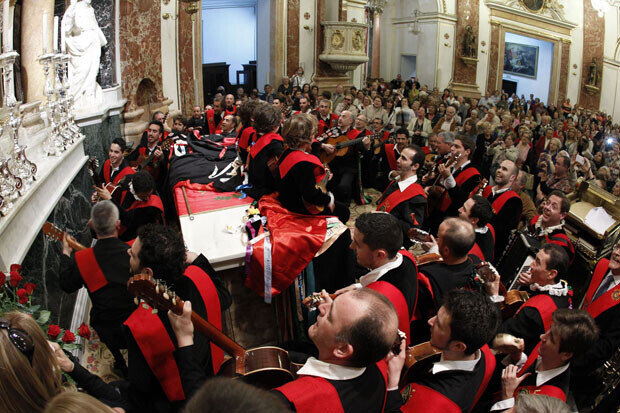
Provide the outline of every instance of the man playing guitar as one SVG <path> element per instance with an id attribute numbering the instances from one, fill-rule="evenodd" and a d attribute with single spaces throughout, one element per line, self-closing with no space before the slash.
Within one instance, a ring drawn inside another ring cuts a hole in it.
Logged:
<path id="1" fill-rule="evenodd" d="M 221 312 L 231 304 L 231 298 L 222 281 L 218 278 L 206 257 L 192 252 L 186 252 L 184 242 L 180 234 L 171 228 L 157 225 L 146 225 L 140 229 L 138 236 L 128 252 L 130 259 L 130 267 L 133 274 L 146 273 L 164 282 L 184 301 L 191 301 L 193 309 L 196 313 L 221 329 Z M 174 355 L 175 347 L 169 320 L 164 312 L 154 314 L 150 307 L 144 308 L 141 304 L 125 322 L 129 361 L 129 401 L 134 406 L 140 406 L 141 410 L 155 412 L 177 410 L 186 400 L 185 390 L 192 394 L 182 382 L 188 378 L 180 376 L 178 366 Z M 203 374 L 214 375 L 223 359 L 223 352 L 211 344 L 206 337 L 201 335 L 196 337 L 193 348 L 193 362 L 198 364 Z M 184 348 L 179 348 L 176 352 L 182 352 Z"/>
<path id="2" fill-rule="evenodd" d="M 111 143 L 108 154 L 110 158 L 105 161 L 99 174 L 101 181 L 105 182 L 106 185 L 111 183 L 116 186 L 118 185 L 122 178 L 135 172 L 129 165 L 123 156 L 126 146 L 125 141 L 121 138 L 116 138 Z"/>
<path id="3" fill-rule="evenodd" d="M 142 168 L 147 171 L 157 180 L 165 174 L 166 166 L 166 160 L 159 145 L 163 135 L 163 125 L 158 121 L 150 121 L 147 131 L 147 142 L 139 145 L 132 153 L 127 156 L 127 159 L 136 171 Z"/>

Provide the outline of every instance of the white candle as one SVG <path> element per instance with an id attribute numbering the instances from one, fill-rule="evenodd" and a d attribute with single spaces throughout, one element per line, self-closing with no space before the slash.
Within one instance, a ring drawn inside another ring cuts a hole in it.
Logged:
<path id="1" fill-rule="evenodd" d="M 58 16 L 54 16 L 53 23 L 54 23 L 53 34 L 53 48 L 54 53 L 58 53 L 58 36 L 59 22 L 59 18 Z"/>
<path id="2" fill-rule="evenodd" d="M 47 10 L 43 10 L 42 21 L 42 44 L 43 54 L 47 54 L 48 50 L 47 48 L 48 44 L 48 14 Z"/>

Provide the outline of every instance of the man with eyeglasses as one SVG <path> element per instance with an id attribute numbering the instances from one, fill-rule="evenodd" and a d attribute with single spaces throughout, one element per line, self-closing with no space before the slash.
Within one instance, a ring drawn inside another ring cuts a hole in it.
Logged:
<path id="1" fill-rule="evenodd" d="M 582 306 L 594 319 L 600 330 L 599 340 L 593 345 L 580 357 L 576 358 L 572 364 L 573 371 L 571 388 L 575 394 L 578 405 L 585 406 L 591 404 L 597 394 L 593 390 L 599 389 L 600 376 L 593 372 L 600 367 L 616 353 L 620 345 L 620 239 L 616 241 L 609 258 L 602 258 L 598 263 L 595 269 L 585 296 Z"/>
<path id="2" fill-rule="evenodd" d="M 357 109 L 353 103 L 353 96 L 350 94 L 346 94 L 342 102 L 338 103 L 335 107 L 334 113 L 338 115 L 340 115 L 341 112 L 346 110 L 351 112 L 355 116 L 357 116 Z"/>

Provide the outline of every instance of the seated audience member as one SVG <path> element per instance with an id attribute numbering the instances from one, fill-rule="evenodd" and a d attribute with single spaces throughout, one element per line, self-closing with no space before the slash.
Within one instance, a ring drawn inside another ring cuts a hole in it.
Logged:
<path id="1" fill-rule="evenodd" d="M 257 135 L 257 139 L 255 143 L 249 151 L 247 171 L 249 182 L 253 187 L 246 190 L 250 196 L 257 200 L 263 195 L 274 192 L 277 188 L 276 180 L 275 176 L 277 167 L 277 162 L 279 157 L 284 150 L 282 137 L 275 132 L 280 128 L 280 121 L 281 117 L 280 113 L 273 105 L 265 104 L 261 104 L 254 112 L 254 125 Z"/>
<path id="2" fill-rule="evenodd" d="M 304 412 L 317 408 L 323 411 L 364 412 L 372 413 L 381 411 L 383 407 L 391 409 L 399 404 L 400 396 L 397 389 L 387 391 L 384 359 L 391 350 L 398 337 L 398 318 L 393 306 L 387 298 L 371 289 L 363 288 L 343 293 L 332 300 L 326 292 L 322 292 L 323 301 L 318 308 L 319 313 L 317 321 L 308 329 L 308 335 L 318 350 L 318 359 L 311 356 L 297 373 L 299 378 L 275 389 L 273 393 L 293 411 Z M 196 389 L 205 378 L 188 358 L 193 348 L 193 326 L 190 320 L 191 305 L 186 302 L 182 316 L 168 313 L 179 344 L 177 358 L 183 353 L 185 363 L 178 362 L 185 377 L 193 376 L 192 389 Z"/>
<path id="3" fill-rule="evenodd" d="M 76 386 L 83 388 L 91 395 L 111 406 L 126 407 L 116 389 L 102 381 L 99 377 L 90 373 L 78 363 L 71 362 L 57 343 L 48 342 L 44 333 L 33 317 L 25 313 L 11 311 L 3 314 L 0 318 L 0 375 L 2 379 L 2 391 L 0 391 L 0 411 L 15 413 L 42 413 L 48 401 L 61 392 L 68 390 L 63 383 L 62 373 L 66 372 L 75 382 Z"/>
<path id="4" fill-rule="evenodd" d="M 419 107 L 416 112 L 416 118 L 412 119 L 406 128 L 411 132 L 413 143 L 414 143 L 420 146 L 424 146 L 427 144 L 427 140 L 429 136 L 433 131 L 430 120 L 426 118 L 426 112 L 424 107 Z"/>
<path id="5" fill-rule="evenodd" d="M 130 266 L 133 274 L 145 273 L 163 282 L 181 299 L 193 303 L 193 310 L 200 316 L 206 319 L 221 330 L 221 310 L 226 309 L 231 303 L 230 295 L 205 257 L 191 252 L 186 252 L 184 243 L 180 234 L 171 228 L 157 225 L 147 225 L 141 228 L 135 241 L 128 251 L 130 258 Z M 163 311 L 154 315 L 150 307 L 139 306 L 124 323 L 128 347 L 129 373 L 129 401 L 134 406 L 139 406 L 143 411 L 160 412 L 176 411 L 184 402 L 186 398 L 182 381 L 188 378 L 179 375 L 179 370 L 172 354 L 175 348 L 175 342 L 168 319 Z M 212 375 L 217 372 L 223 360 L 223 352 L 202 335 L 197 335 L 193 351 L 194 361 L 205 374 Z"/>
<path id="6" fill-rule="evenodd" d="M 187 128 L 189 132 L 196 134 L 197 132 L 197 136 L 202 135 L 205 128 L 205 117 L 203 112 L 200 106 L 194 106 L 193 111 L 193 115 L 188 119 L 187 124 Z"/>
<path id="7" fill-rule="evenodd" d="M 570 202 L 564 193 L 560 191 L 552 191 L 547 197 L 543 204 L 542 210 L 542 214 L 535 216 L 529 223 L 528 230 L 533 235 L 541 242 L 555 244 L 564 248 L 569 257 L 569 262 L 572 263 L 575 253 L 573 245 L 563 228 L 565 218 L 570 209 Z"/>
<path id="8" fill-rule="evenodd" d="M 219 377 L 210 379 L 195 393 L 185 406 L 183 412 L 186 413 L 218 413 L 225 411 L 228 413 L 287 413 L 292 411 L 287 408 L 287 404 L 275 395 L 239 380 L 235 380 L 228 378 Z"/>
<path id="9" fill-rule="evenodd" d="M 352 237 L 351 247 L 355 252 L 358 265 L 370 271 L 359 277 L 359 282 L 335 292 L 340 293 L 359 288 L 366 287 L 378 291 L 389 299 L 395 307 L 399 318 L 399 329 L 407 335 L 409 343 L 409 326 L 415 312 L 417 296 L 417 268 L 411 255 L 402 248 L 402 231 L 396 218 L 389 214 L 379 213 L 363 213 L 357 218 Z"/>
<path id="10" fill-rule="evenodd" d="M 151 175 L 145 171 L 139 171 L 129 177 L 127 185 L 128 189 L 123 196 L 120 202 L 113 200 L 114 204 L 118 207 L 120 215 L 121 227 L 119 233 L 119 238 L 124 241 L 135 239 L 138 229 L 142 226 L 149 223 L 160 223 L 163 219 L 164 210 L 162 201 L 155 192 L 155 184 Z M 95 188 L 100 199 L 104 200 L 108 200 L 112 199 L 110 193 L 104 188 Z"/>
<path id="11" fill-rule="evenodd" d="M 601 387 L 601 377 L 594 372 L 611 358 L 620 346 L 620 302 L 617 298 L 620 290 L 620 241 L 616 241 L 608 260 L 604 258 L 599 261 L 595 269 L 584 298 L 583 307 L 594 319 L 600 330 L 600 338 L 582 355 L 575 358 L 572 363 L 573 375 L 572 373 L 573 382 L 571 388 L 579 405 L 587 406 L 592 404 L 597 393 Z"/>
<path id="12" fill-rule="evenodd" d="M 547 162 L 541 163 L 539 175 L 541 179 L 537 194 L 538 199 L 542 199 L 543 196 L 548 195 L 553 191 L 560 191 L 567 195 L 574 190 L 574 185 L 570 185 L 568 174 L 570 166 L 570 157 L 566 156 L 561 152 L 556 158 L 555 163 L 555 170 L 550 176 L 547 172 L 548 168 Z"/>
<path id="13" fill-rule="evenodd" d="M 521 217 L 523 207 L 521 199 L 517 193 L 511 188 L 518 175 L 519 170 L 513 161 L 505 160 L 499 166 L 495 173 L 495 185 L 486 187 L 482 194 L 491 204 L 493 212 L 493 216 L 490 222 L 495 230 L 495 256 L 499 258 L 507 244 L 509 236 L 512 230 L 517 228 Z"/>
<path id="14" fill-rule="evenodd" d="M 91 299 L 90 324 L 114 357 L 114 367 L 126 375 L 127 367 L 120 349 L 126 348 L 121 329 L 122 324 L 134 309 L 133 298 L 127 291 L 127 282 L 130 276 L 127 252 L 128 244 L 118 239 L 120 224 L 118 208 L 110 201 L 100 201 L 92 207 L 89 224 L 96 233 L 97 242 L 93 247 L 73 253 L 68 241 L 75 239 L 67 234 L 63 240 L 63 253 L 60 258 L 59 278 L 61 290 L 70 294 L 85 286 Z"/>
<path id="15" fill-rule="evenodd" d="M 524 170 L 520 170 L 516 180 L 512 183 L 512 189 L 518 194 L 521 199 L 522 203 L 522 214 L 521 223 L 525 222 L 526 223 L 531 221 L 536 215 L 536 207 L 533 200 L 527 192 L 526 187 L 527 185 L 528 175 Z"/>
<path id="16" fill-rule="evenodd" d="M 390 410 L 408 413 L 422 413 L 433 407 L 441 406 L 441 411 L 450 412 L 470 412 L 475 406 L 488 385 L 495 367 L 495 359 L 486 343 L 492 339 L 501 318 L 496 306 L 485 296 L 477 292 L 465 290 L 451 290 L 447 294 L 443 303 L 436 316 L 430 319 L 431 333 L 430 344 L 442 351 L 440 361 L 434 363 L 431 369 L 413 377 L 408 377 L 409 398 L 404 403 L 400 410 Z M 389 386 L 397 386 L 400 369 L 389 367 Z M 404 354 L 393 359 L 395 366 L 398 360 L 401 368 L 405 359 Z M 394 378 L 393 371 L 397 373 Z"/>
<path id="17" fill-rule="evenodd" d="M 67 391 L 57 395 L 47 403 L 44 413 L 123 413 L 126 411 L 121 408 L 112 408 L 101 402 L 95 398 L 85 393 L 78 391 Z"/>
<path id="18" fill-rule="evenodd" d="M 498 331 L 524 339 L 525 343 L 525 351 L 529 353 L 538 343 L 540 335 L 547 331 L 551 323 L 551 316 L 557 308 L 572 308 L 572 288 L 560 277 L 566 275 L 568 268 L 568 257 L 562 248 L 553 244 L 547 244 L 536 254 L 536 258 L 530 265 L 530 269 L 519 275 L 518 282 L 529 287 L 530 298 L 522 305 L 514 316 L 504 321 Z M 499 293 L 499 279 L 497 278 L 493 283 L 489 283 L 491 296 Z"/>
<path id="19" fill-rule="evenodd" d="M 456 117 L 456 108 L 451 105 L 446 108 L 445 115 L 439 119 L 433 128 L 433 132 L 437 133 L 444 132 L 451 132 L 456 133 L 458 129 L 458 121 Z"/>
<path id="20" fill-rule="evenodd" d="M 514 405 L 514 399 L 519 393 L 545 395 L 566 401 L 570 382 L 570 361 L 584 353 L 598 339 L 598 328 L 592 318 L 587 312 L 582 310 L 558 309 L 553 313 L 551 325 L 547 331 L 540 336 L 540 342 L 532 352 L 527 356 L 519 351 L 512 352 L 505 360 L 519 361 L 515 364 L 510 364 L 503 370 L 501 378 L 501 400 L 492 406 L 491 411 L 506 410 Z"/>
<path id="21" fill-rule="evenodd" d="M 211 135 L 221 133 L 222 122 L 225 115 L 224 108 L 223 109 L 224 101 L 221 96 L 216 96 L 213 100 L 212 108 L 205 110 L 205 127 L 202 134 L 207 134 Z"/>
<path id="22" fill-rule="evenodd" d="M 310 153 L 315 128 L 316 120 L 305 114 L 294 115 L 284 123 L 283 130 L 284 143 L 288 147 L 281 155 L 278 161 L 278 198 L 284 207 L 290 211 L 303 214 L 333 214 L 338 216 L 343 223 L 347 223 L 350 213 L 346 205 L 336 202 L 332 193 L 326 191 L 327 172 L 319 159 Z"/>
<path id="23" fill-rule="evenodd" d="M 232 137 L 237 137 L 237 131 L 236 129 L 238 125 L 238 121 L 236 115 L 226 114 L 222 122 L 222 130 L 219 137 L 216 141 L 222 140 L 223 138 Z"/>
<path id="24" fill-rule="evenodd" d="M 200 134 L 196 132 L 193 132 L 188 129 L 186 129 L 187 121 L 182 115 L 178 115 L 173 118 L 173 124 L 171 133 L 169 135 L 170 138 L 175 139 L 181 138 L 186 140 L 190 134 L 191 135 L 200 140 Z M 164 154 L 165 156 L 170 154 Z"/>
<path id="25" fill-rule="evenodd" d="M 377 210 L 390 213 L 397 218 L 403 232 L 404 248 L 409 248 L 412 244 L 408 236 L 408 231 L 414 227 L 420 227 L 423 223 L 424 218 L 426 214 L 427 196 L 422 187 L 417 181 L 418 179 L 417 172 L 424 162 L 424 154 L 420 147 L 416 145 L 408 145 L 401 149 L 400 155 L 397 161 L 397 175 L 390 183 L 377 202 Z M 394 149 L 386 148 L 386 151 Z"/>
<path id="26" fill-rule="evenodd" d="M 493 216 L 492 207 L 488 200 L 479 195 L 475 195 L 468 199 L 459 210 L 459 218 L 470 222 L 474 228 L 476 242 L 469 253 L 474 255 L 482 261 L 490 262 L 493 261 L 495 241 L 495 229 L 489 222 Z"/>

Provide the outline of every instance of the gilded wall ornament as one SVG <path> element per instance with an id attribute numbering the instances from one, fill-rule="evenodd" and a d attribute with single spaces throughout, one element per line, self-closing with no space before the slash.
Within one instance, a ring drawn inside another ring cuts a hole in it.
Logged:
<path id="1" fill-rule="evenodd" d="M 340 30 L 336 30 L 332 35 L 331 40 L 331 46 L 335 49 L 340 49 L 343 47 L 344 43 L 344 37 Z"/>
<path id="2" fill-rule="evenodd" d="M 535 13 L 542 11 L 545 8 L 547 0 L 520 0 L 521 4 L 528 10 Z"/>

